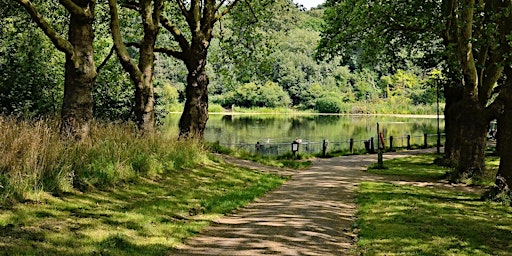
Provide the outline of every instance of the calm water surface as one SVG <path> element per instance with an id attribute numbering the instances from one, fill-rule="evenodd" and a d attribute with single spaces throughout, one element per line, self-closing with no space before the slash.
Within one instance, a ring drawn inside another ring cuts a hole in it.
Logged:
<path id="1" fill-rule="evenodd" d="M 378 116 L 318 115 L 288 115 L 284 114 L 278 115 L 253 114 L 231 115 L 211 114 L 205 132 L 205 139 L 213 142 L 218 141 L 223 145 L 252 144 L 253 146 L 256 142 L 265 143 L 290 143 L 296 139 L 300 139 L 304 142 L 319 142 L 326 140 L 332 143 L 346 142 L 351 138 L 358 142 L 373 137 L 377 137 L 377 123 L 379 123 L 381 131 L 385 138 L 394 137 L 397 145 L 402 142 L 407 135 L 411 135 L 413 144 L 419 144 L 423 142 L 423 134 L 437 134 L 437 118 Z M 168 129 L 177 131 L 177 125 L 181 114 L 170 114 L 166 120 Z M 440 125 L 441 133 L 444 129 L 444 120 L 440 119 Z"/>

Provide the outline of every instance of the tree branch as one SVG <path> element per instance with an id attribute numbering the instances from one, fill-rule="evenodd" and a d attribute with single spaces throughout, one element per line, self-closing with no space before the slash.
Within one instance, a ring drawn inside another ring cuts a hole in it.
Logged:
<path id="1" fill-rule="evenodd" d="M 79 6 L 71 0 L 59 0 L 59 3 L 65 7 L 68 11 L 74 15 L 81 16 L 85 16 L 86 14 L 83 8 Z"/>
<path id="2" fill-rule="evenodd" d="M 179 8 L 183 15 L 186 19 L 188 23 L 192 22 L 193 18 L 192 16 L 191 18 L 190 12 L 187 10 L 185 5 L 183 1 L 181 0 L 175 0 L 178 5 Z"/>
<path id="3" fill-rule="evenodd" d="M 162 26 L 172 34 L 175 40 L 183 51 L 187 50 L 190 46 L 189 43 L 178 27 L 177 27 L 168 19 L 162 15 L 161 16 L 160 18 Z"/>
<path id="4" fill-rule="evenodd" d="M 230 9 L 233 9 L 235 5 L 239 2 L 239 0 L 235 0 L 230 4 L 220 13 L 216 16 L 213 22 L 215 22 L 219 20 L 224 16 L 232 10 Z M 252 8 L 251 9 L 252 11 Z"/>
<path id="5" fill-rule="evenodd" d="M 183 52 L 171 50 L 172 49 L 165 48 L 155 47 L 154 51 L 157 52 L 165 54 L 181 60 L 184 61 L 186 60 L 186 58 Z"/>
<path id="6" fill-rule="evenodd" d="M 131 78 L 134 82 L 138 80 L 142 77 L 142 73 L 128 53 L 127 49 L 122 40 L 122 37 L 120 32 L 119 17 L 117 7 L 117 0 L 109 0 L 109 10 L 111 18 L 110 25 L 116 51 L 118 57 L 124 69 L 129 73 Z"/>
<path id="7" fill-rule="evenodd" d="M 162 53 L 173 57 L 181 60 L 185 60 L 185 56 L 183 52 L 177 51 L 167 48 L 159 47 L 155 47 L 154 50 L 154 52 Z M 140 43 L 134 42 L 125 43 L 127 47 L 132 47 L 139 48 L 140 50 L 141 45 Z"/>
<path id="8" fill-rule="evenodd" d="M 140 9 L 139 5 L 135 2 L 129 1 L 125 1 L 127 2 L 120 3 L 120 6 L 124 8 L 139 12 Z"/>
<path id="9" fill-rule="evenodd" d="M 67 54 L 72 55 L 74 47 L 71 43 L 60 36 L 58 34 L 45 19 L 36 9 L 34 5 L 28 0 L 15 0 L 23 6 L 30 15 L 32 19 L 38 26 L 38 27 L 42 29 L 46 36 L 50 39 L 57 49 Z"/>
<path id="10" fill-rule="evenodd" d="M 100 65 L 97 67 L 96 72 L 97 73 L 99 74 L 100 70 L 106 65 L 108 61 L 111 57 L 115 51 L 115 46 L 112 46 L 110 51 L 109 53 Z"/>

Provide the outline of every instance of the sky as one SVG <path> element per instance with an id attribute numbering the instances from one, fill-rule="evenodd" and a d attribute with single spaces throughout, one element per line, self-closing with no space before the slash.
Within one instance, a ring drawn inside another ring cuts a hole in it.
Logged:
<path id="1" fill-rule="evenodd" d="M 305 8 L 310 9 L 311 7 L 315 7 L 325 2 L 325 0 L 292 0 L 296 3 L 302 4 Z"/>

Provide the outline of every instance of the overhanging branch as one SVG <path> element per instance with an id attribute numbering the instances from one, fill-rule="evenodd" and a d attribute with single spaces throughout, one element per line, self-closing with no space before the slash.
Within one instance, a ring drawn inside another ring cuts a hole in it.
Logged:
<path id="1" fill-rule="evenodd" d="M 28 0 L 15 0 L 19 3 L 24 7 L 31 17 L 34 22 L 38 25 L 38 27 L 42 29 L 46 36 L 50 39 L 57 49 L 65 53 L 72 56 L 74 47 L 71 43 L 60 36 L 58 34 L 51 26 L 42 15 L 38 12 L 33 4 Z"/>

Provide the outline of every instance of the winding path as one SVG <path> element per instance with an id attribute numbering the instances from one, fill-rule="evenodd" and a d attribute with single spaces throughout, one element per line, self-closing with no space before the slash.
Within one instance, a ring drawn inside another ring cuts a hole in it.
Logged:
<path id="1" fill-rule="evenodd" d="M 385 178 L 365 172 L 367 166 L 376 162 L 376 155 L 358 155 L 325 159 L 316 159 L 311 167 L 305 170 L 292 171 L 288 170 L 278 170 L 239 159 L 229 158 L 229 162 L 255 169 L 293 176 L 290 180 L 278 189 L 269 193 L 235 213 L 221 218 L 197 236 L 188 241 L 185 245 L 169 255 L 253 255 L 349 255 L 353 247 L 355 236 L 351 231 L 355 220 L 356 209 L 355 200 L 355 191 L 357 184 L 363 181 L 379 181 Z M 385 159 L 403 157 L 431 151 L 432 150 L 415 150 L 395 153 L 388 153 L 384 155 Z"/>

